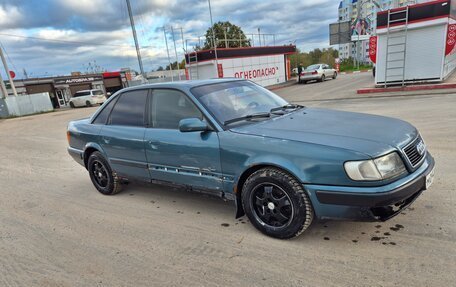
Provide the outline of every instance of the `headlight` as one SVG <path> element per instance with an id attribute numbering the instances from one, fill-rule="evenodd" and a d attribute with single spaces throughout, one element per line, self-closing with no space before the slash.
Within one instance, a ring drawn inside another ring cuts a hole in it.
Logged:
<path id="1" fill-rule="evenodd" d="M 344 164 L 344 168 L 348 175 L 352 180 L 361 181 L 374 181 L 388 179 L 397 176 L 405 171 L 405 167 L 399 155 L 395 152 L 389 154 L 372 160 L 356 161 L 349 161 Z"/>

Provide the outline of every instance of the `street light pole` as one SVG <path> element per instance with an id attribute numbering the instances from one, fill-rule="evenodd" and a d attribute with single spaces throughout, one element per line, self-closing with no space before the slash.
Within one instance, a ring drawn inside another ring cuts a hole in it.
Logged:
<path id="1" fill-rule="evenodd" d="M 217 76 L 218 74 L 218 63 L 217 46 L 216 39 L 214 31 L 213 20 L 212 15 L 211 2 L 212 1 L 208 0 L 209 9 L 210 17 L 211 27 L 213 42 L 215 57 L 216 66 Z"/>
<path id="2" fill-rule="evenodd" d="M 141 57 L 139 45 L 138 43 L 136 31 L 133 17 L 131 9 L 130 0 L 126 0 L 129 17 L 135 44 L 138 61 L 141 74 L 142 75 L 144 80 L 146 80 L 146 76 L 143 67 L 142 59 Z"/>
<path id="3" fill-rule="evenodd" d="M 163 28 L 164 33 L 166 48 L 167 52 L 167 56 L 169 64 L 169 69 L 171 76 L 171 81 L 174 81 L 174 77 L 172 67 L 169 51 L 167 40 L 166 30 L 164 26 Z"/>
<path id="4" fill-rule="evenodd" d="M 178 56 L 177 51 L 176 43 L 175 39 L 174 30 L 172 26 L 171 27 L 172 39 L 173 39 L 175 54 L 177 66 L 178 75 L 178 79 L 181 80 L 180 71 Z"/>

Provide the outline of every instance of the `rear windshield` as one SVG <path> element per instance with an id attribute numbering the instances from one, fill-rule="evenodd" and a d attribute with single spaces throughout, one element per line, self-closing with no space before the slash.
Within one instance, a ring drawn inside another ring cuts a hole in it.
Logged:
<path id="1" fill-rule="evenodd" d="M 92 91 L 93 95 L 103 95 L 103 91 L 99 90 L 96 90 Z"/>
<path id="2" fill-rule="evenodd" d="M 90 91 L 82 91 L 84 92 L 80 91 L 82 92 L 76 92 L 73 97 L 79 97 L 86 96 L 90 95 Z"/>
<path id="3" fill-rule="evenodd" d="M 308 70 L 314 70 L 319 69 L 320 65 L 310 65 L 312 66 L 308 66 L 307 69 Z"/>

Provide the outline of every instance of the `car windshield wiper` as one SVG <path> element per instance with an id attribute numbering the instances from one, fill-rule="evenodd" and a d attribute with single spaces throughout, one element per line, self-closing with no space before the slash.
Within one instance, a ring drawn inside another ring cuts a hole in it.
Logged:
<path id="1" fill-rule="evenodd" d="M 285 105 L 280 107 L 272 108 L 270 111 L 270 113 L 277 112 L 275 111 L 280 111 L 290 109 L 300 109 L 305 108 L 305 106 L 297 104 L 287 104 Z"/>
<path id="2" fill-rule="evenodd" d="M 257 118 L 268 118 L 272 115 L 268 112 L 263 112 L 261 113 L 249 114 L 244 116 L 228 120 L 224 122 L 224 125 L 227 125 L 236 122 L 252 119 Z"/>

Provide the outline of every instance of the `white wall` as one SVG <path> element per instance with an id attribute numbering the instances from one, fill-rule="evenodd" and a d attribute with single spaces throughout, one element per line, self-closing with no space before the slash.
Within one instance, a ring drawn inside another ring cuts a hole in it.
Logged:
<path id="1" fill-rule="evenodd" d="M 43 112 L 53 111 L 53 106 L 49 97 L 49 93 L 38 93 L 40 94 L 23 95 L 15 97 L 14 96 L 10 96 L 4 99 L 5 102 L 8 108 L 9 114 L 11 116 L 21 116 Z"/>
<path id="2" fill-rule="evenodd" d="M 445 51 L 446 29 L 447 25 L 443 24 L 438 25 L 409 29 L 407 33 L 406 61 L 405 66 L 405 81 L 419 81 L 422 79 L 427 79 L 434 78 L 438 80 L 442 78 L 442 71 L 443 59 Z M 387 38 L 386 34 L 378 34 L 376 74 L 376 83 L 384 82 L 385 76 Z M 401 54 L 390 54 L 389 60 L 401 59 Z M 390 38 L 390 45 L 398 42 L 403 42 L 402 38 Z M 389 49 L 390 52 L 397 50 L 398 51 L 402 49 L 402 46 L 394 46 Z M 388 81 L 397 80 L 402 80 L 402 76 L 396 77 L 388 77 Z M 390 68 L 394 65 L 402 65 L 401 61 L 390 64 Z M 402 30 L 397 32 L 390 32 L 390 37 L 393 37 L 395 33 L 403 33 Z M 400 71 L 396 73 L 401 74 Z"/>
<path id="3" fill-rule="evenodd" d="M 265 56 L 249 57 L 228 59 L 224 59 L 218 62 L 223 65 L 224 77 L 232 77 L 248 79 L 263 86 L 268 86 L 285 82 L 286 80 L 285 61 L 284 55 L 275 55 L 271 56 Z"/>
<path id="4" fill-rule="evenodd" d="M 225 59 L 219 59 L 217 64 L 221 64 L 223 68 L 223 78 L 241 78 L 250 80 L 264 86 L 268 86 L 285 82 L 286 80 L 285 59 L 285 55 L 275 55 L 271 56 L 267 56 L 245 57 Z M 204 79 L 217 78 L 218 76 L 215 61 L 207 61 L 194 64 L 188 66 L 188 71 L 190 78 L 196 75 L 196 70 L 198 65 L 198 79 Z"/>

